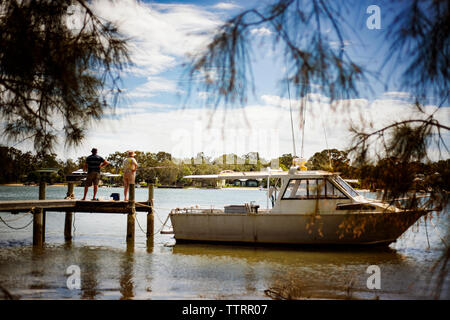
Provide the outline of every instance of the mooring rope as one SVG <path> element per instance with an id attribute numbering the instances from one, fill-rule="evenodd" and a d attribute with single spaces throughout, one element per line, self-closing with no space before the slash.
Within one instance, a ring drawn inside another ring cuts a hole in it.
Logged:
<path id="1" fill-rule="evenodd" d="M 72 234 L 73 232 L 73 236 L 75 236 L 76 227 L 75 224 L 75 217 L 76 215 L 74 211 L 73 214 L 73 220 L 72 225 L 73 229 Z"/>
<path id="2" fill-rule="evenodd" d="M 33 214 L 32 213 L 35 208 L 36 207 L 32 207 L 31 209 L 22 216 L 13 220 L 7 221 L 0 217 L 0 221 L 2 222 L 8 227 L 15 230 L 19 230 L 24 229 L 30 225 L 33 221 L 33 219 L 26 225 L 22 227 L 14 227 L 9 225 L 8 223 L 15 221 L 17 221 L 21 219 L 29 214 Z"/>
<path id="3" fill-rule="evenodd" d="M 136 220 L 139 227 L 144 234 L 146 234 L 148 233 L 144 231 L 139 222 L 137 215 L 136 214 L 135 220 Z"/>
<path id="4" fill-rule="evenodd" d="M 160 223 L 163 224 L 163 223 L 156 210 L 155 211 L 155 207 L 153 206 L 146 205 L 136 202 L 135 205 L 136 205 L 149 208 L 153 210 L 151 211 L 157 214 L 156 215 Z"/>
<path id="5" fill-rule="evenodd" d="M 168 220 L 167 218 L 165 222 L 163 222 L 154 206 L 151 206 L 136 202 L 135 201 L 135 205 L 152 209 L 152 212 L 155 213 L 156 216 L 161 224 L 161 226 L 158 231 L 154 232 L 151 234 L 152 236 L 162 231 Z M 144 234 L 146 234 L 148 233 L 144 231 L 140 224 L 136 214 L 136 219 L 139 227 Z"/>
<path id="6" fill-rule="evenodd" d="M 145 235 L 150 236 L 148 235 L 153 236 L 158 233 L 161 232 L 164 226 L 163 224 L 156 232 L 151 232 L 153 233 L 149 234 L 145 231 L 143 229 L 141 226 L 137 217 L 137 216 L 136 214 L 135 220 L 136 220 L 138 225 L 140 229 Z"/>
<path id="7" fill-rule="evenodd" d="M 22 219 L 28 215 L 26 214 L 31 214 L 31 211 L 27 212 L 25 212 L 24 215 L 20 216 L 17 218 L 10 220 L 3 220 L 8 223 L 17 221 L 21 219 Z"/>
<path id="8" fill-rule="evenodd" d="M 31 219 L 31 221 L 26 225 L 22 227 L 15 227 L 8 225 L 0 216 L 0 221 L 2 222 L 8 227 L 15 230 L 19 230 L 24 229 L 30 225 L 33 221 L 33 219 Z"/>

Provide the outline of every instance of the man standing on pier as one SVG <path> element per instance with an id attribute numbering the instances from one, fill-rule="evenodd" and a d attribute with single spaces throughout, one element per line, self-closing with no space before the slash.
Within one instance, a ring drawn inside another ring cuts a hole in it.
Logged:
<path id="1" fill-rule="evenodd" d="M 100 178 L 100 169 L 110 163 L 101 157 L 102 156 L 97 155 L 97 149 L 93 148 L 91 151 L 92 154 L 86 158 L 86 162 L 85 162 L 83 170 L 88 172 L 85 184 L 84 192 L 84 196 L 82 200 L 86 200 L 86 196 L 89 188 L 93 183 L 93 188 L 94 192 L 92 200 L 96 200 L 96 196 L 98 189 L 98 185 Z"/>

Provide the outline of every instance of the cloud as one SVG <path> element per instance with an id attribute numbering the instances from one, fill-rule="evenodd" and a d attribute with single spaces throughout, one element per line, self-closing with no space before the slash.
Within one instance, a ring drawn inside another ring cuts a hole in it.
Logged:
<path id="1" fill-rule="evenodd" d="M 258 151 L 263 158 L 270 159 L 285 153 L 292 153 L 292 144 L 290 124 L 290 113 L 288 109 L 279 107 L 277 103 L 272 103 L 266 98 L 267 103 L 259 105 L 250 105 L 244 108 L 226 109 L 220 109 L 215 111 L 199 108 L 180 110 L 168 110 L 159 112 L 128 114 L 119 119 L 108 119 L 102 122 L 89 133 L 85 145 L 85 151 L 92 145 L 102 146 L 102 151 L 106 154 L 116 151 L 132 149 L 155 152 L 162 150 L 170 153 L 179 158 L 184 158 L 194 156 L 199 152 L 203 152 L 209 156 L 215 157 L 225 153 L 235 153 L 241 155 L 253 151 Z M 347 136 L 347 125 L 339 122 L 330 112 L 314 112 L 312 109 L 326 107 L 319 105 L 313 105 L 307 115 L 307 122 L 305 130 L 305 149 L 307 158 L 326 147 L 323 123 L 328 125 L 328 145 L 337 148 L 344 148 L 345 144 L 342 135 Z M 294 129 L 298 155 L 301 141 L 300 118 L 298 106 L 293 106 Z M 324 114 L 322 118 L 317 114 Z M 272 102 L 277 102 L 274 97 Z"/>
<path id="2" fill-rule="evenodd" d="M 345 48 L 350 46 L 354 44 L 349 40 L 343 40 L 342 43 L 339 41 L 329 41 L 329 44 L 332 48 L 337 49 L 345 50 Z"/>
<path id="3" fill-rule="evenodd" d="M 125 151 L 129 149 L 151 152 L 166 151 L 179 158 L 195 156 L 199 151 L 213 157 L 226 153 L 234 153 L 241 155 L 254 151 L 259 152 L 261 157 L 268 159 L 287 153 L 293 153 L 289 105 L 289 100 L 278 96 L 265 95 L 261 97 L 262 104 L 249 105 L 244 108 L 221 109 L 213 110 L 202 108 L 179 109 L 171 105 L 141 101 L 134 103 L 131 109 L 118 108 L 119 116 L 106 118 L 91 128 L 82 146 L 78 148 L 67 150 L 57 150 L 58 157 L 77 158 L 87 153 L 95 145 L 103 156 L 117 151 Z M 343 150 L 349 147 L 351 142 L 349 128 L 351 124 L 362 125 L 370 132 L 396 121 L 406 120 L 411 116 L 426 118 L 418 113 L 413 105 L 401 101 L 381 98 L 371 102 L 364 99 L 352 99 L 341 103 L 341 108 L 333 112 L 326 97 L 320 97 L 316 94 L 306 101 L 306 118 L 304 147 L 306 159 L 328 147 Z M 300 152 L 302 132 L 300 124 L 300 111 L 298 101 L 292 101 L 292 112 L 297 156 Z M 423 106 L 427 114 L 435 112 L 435 116 L 443 125 L 450 126 L 450 108 L 441 108 L 436 112 L 436 106 Z M 430 156 L 434 161 L 439 158 L 436 147 L 430 146 Z M 445 141 L 450 141 L 449 133 L 444 134 Z"/>
<path id="4" fill-rule="evenodd" d="M 179 91 L 175 82 L 172 80 L 157 76 L 151 76 L 153 77 L 148 77 L 145 83 L 137 87 L 129 93 L 128 92 L 128 97 L 141 98 L 146 98 L 155 96 L 156 93 L 162 93 L 160 92 L 169 93 L 178 93 Z"/>
<path id="5" fill-rule="evenodd" d="M 213 8 L 223 10 L 231 10 L 240 8 L 242 7 L 234 3 L 230 2 L 220 2 L 213 6 Z"/>
<path id="6" fill-rule="evenodd" d="M 263 27 L 259 27 L 261 28 L 255 28 L 251 29 L 250 33 L 254 35 L 264 36 L 265 35 L 269 35 L 273 33 L 273 32 L 268 29 L 269 28 Z"/>
<path id="7" fill-rule="evenodd" d="M 261 95 L 261 100 L 267 105 L 277 106 L 285 109 L 289 109 L 290 105 L 295 105 L 299 103 L 299 100 L 284 98 L 276 95 Z"/>
<path id="8" fill-rule="evenodd" d="M 137 101 L 125 106 L 120 106 L 113 109 L 108 110 L 102 115 L 103 119 L 109 118 L 118 119 L 125 118 L 129 116 L 136 115 L 144 115 L 148 117 L 150 112 L 166 112 L 180 107 L 173 105 L 169 104 L 159 103 L 148 101 Z"/>
<path id="9" fill-rule="evenodd" d="M 113 22 L 118 26 L 124 37 L 129 39 L 130 55 L 136 66 L 129 71 L 133 76 L 149 76 L 158 74 L 174 67 L 180 63 L 180 58 L 185 58 L 186 54 L 195 52 L 210 39 L 212 31 L 220 24 L 220 20 L 215 14 L 197 6 L 180 4 L 160 4 L 139 2 L 132 0 L 113 1 L 109 0 L 98 0 L 91 3 L 92 10 L 103 18 Z"/>
<path id="10" fill-rule="evenodd" d="M 404 99 L 409 100 L 413 98 L 413 96 L 411 93 L 405 92 L 394 91 L 384 92 L 382 98 L 395 99 Z"/>

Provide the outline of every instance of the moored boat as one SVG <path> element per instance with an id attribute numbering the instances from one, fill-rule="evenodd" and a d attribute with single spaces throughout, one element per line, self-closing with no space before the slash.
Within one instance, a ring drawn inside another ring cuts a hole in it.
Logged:
<path id="1" fill-rule="evenodd" d="M 204 179 L 227 180 L 247 178 L 256 179 L 275 179 L 279 182 L 272 186 L 267 185 L 268 209 L 261 209 L 252 203 L 225 206 L 224 209 L 199 209 L 195 208 L 173 209 L 169 215 L 173 228 L 174 236 L 177 241 L 196 241 L 274 244 L 325 244 L 329 245 L 346 244 L 388 244 L 393 242 L 423 215 L 427 211 L 402 209 L 380 201 L 368 199 L 359 194 L 337 174 L 324 171 L 306 171 L 304 166 L 293 166 L 289 171 L 271 170 L 256 172 L 226 172 L 216 175 L 197 175 L 184 177 L 191 179 Z M 279 191 L 276 185 L 280 185 Z"/>

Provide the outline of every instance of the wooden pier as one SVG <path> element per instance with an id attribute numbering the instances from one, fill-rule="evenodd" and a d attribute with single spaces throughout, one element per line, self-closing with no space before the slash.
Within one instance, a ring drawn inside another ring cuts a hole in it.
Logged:
<path id="1" fill-rule="evenodd" d="M 147 212 L 147 243 L 152 242 L 154 233 L 153 188 L 153 184 L 149 184 L 148 191 L 148 200 L 143 202 L 135 202 L 135 185 L 130 185 L 129 194 L 129 201 L 119 201 L 109 200 L 105 201 L 99 200 L 92 200 L 86 201 L 73 199 L 74 183 L 68 182 L 67 196 L 66 199 L 56 200 L 45 200 L 46 182 L 41 182 L 39 186 L 39 200 L 24 200 L 0 201 L 0 212 L 10 212 L 13 214 L 21 212 L 30 212 L 33 216 L 33 245 L 38 246 L 42 246 L 45 241 L 45 231 L 46 211 L 58 212 L 65 213 L 65 219 L 64 236 L 66 241 L 72 240 L 72 228 L 73 214 L 81 212 L 96 213 L 123 214 L 127 214 L 127 231 L 126 238 L 127 246 L 134 246 L 136 212 Z"/>

